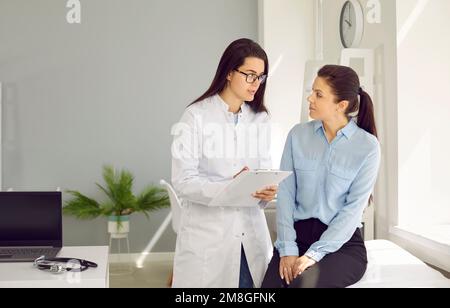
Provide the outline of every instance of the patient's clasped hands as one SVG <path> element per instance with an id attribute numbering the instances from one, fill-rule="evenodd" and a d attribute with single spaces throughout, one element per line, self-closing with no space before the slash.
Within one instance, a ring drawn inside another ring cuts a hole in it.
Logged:
<path id="1" fill-rule="evenodd" d="M 300 256 L 302 257 L 294 256 L 280 257 L 280 262 L 279 271 L 281 279 L 285 280 L 288 285 L 295 279 L 310 267 L 317 263 L 316 261 L 306 256 Z"/>

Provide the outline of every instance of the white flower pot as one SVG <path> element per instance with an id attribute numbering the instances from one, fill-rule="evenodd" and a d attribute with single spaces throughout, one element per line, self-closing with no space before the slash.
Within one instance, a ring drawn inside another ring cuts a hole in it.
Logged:
<path id="1" fill-rule="evenodd" d="M 111 235 L 111 238 L 125 238 L 127 237 L 130 230 L 129 223 L 129 216 L 119 216 L 121 217 L 114 216 L 110 216 L 108 219 L 108 231 Z M 119 220 L 120 222 L 117 221 Z"/>

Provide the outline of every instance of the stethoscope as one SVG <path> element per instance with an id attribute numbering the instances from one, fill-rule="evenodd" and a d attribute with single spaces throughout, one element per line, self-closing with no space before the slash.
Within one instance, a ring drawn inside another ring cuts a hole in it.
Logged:
<path id="1" fill-rule="evenodd" d="M 99 265 L 93 262 L 81 259 L 75 258 L 45 258 L 45 256 L 42 256 L 34 260 L 34 267 L 38 268 L 39 270 L 48 271 L 55 274 L 58 274 L 66 272 L 82 272 L 86 270 L 91 267 L 91 268 L 95 268 Z"/>

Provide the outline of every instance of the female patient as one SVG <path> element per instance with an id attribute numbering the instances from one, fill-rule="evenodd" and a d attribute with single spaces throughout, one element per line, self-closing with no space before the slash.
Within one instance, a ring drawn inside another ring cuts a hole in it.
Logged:
<path id="1" fill-rule="evenodd" d="M 361 89 L 358 75 L 350 68 L 341 66 L 327 65 L 320 70 L 313 86 L 313 92 L 308 99 L 310 106 L 310 115 L 315 121 L 294 127 L 288 136 L 281 164 L 281 169 L 295 172 L 279 186 L 277 213 L 277 239 L 273 256 L 261 287 L 288 287 L 293 288 L 316 287 L 345 287 L 353 284 L 361 279 L 366 269 L 367 261 L 366 249 L 359 228 L 363 212 L 368 203 L 375 184 L 380 162 L 380 149 L 375 125 L 373 104 L 369 95 Z M 357 121 L 351 115 L 357 113 Z"/>

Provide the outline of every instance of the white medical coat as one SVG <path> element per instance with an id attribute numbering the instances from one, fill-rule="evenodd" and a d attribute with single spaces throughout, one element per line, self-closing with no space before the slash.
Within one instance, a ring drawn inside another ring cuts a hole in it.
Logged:
<path id="1" fill-rule="evenodd" d="M 239 284 L 241 249 L 243 245 L 251 274 L 256 288 L 260 287 L 268 264 L 272 255 L 272 245 L 265 216 L 262 207 L 211 207 L 207 205 L 216 194 L 222 190 L 243 167 L 247 166 L 251 169 L 265 169 L 272 168 L 270 156 L 270 130 L 268 113 L 254 113 L 246 102 L 242 105 L 237 126 L 232 113 L 228 111 L 228 105 L 217 95 L 187 107 L 180 121 L 172 130 L 174 137 L 172 148 L 172 183 L 178 195 L 183 201 L 183 207 L 177 239 L 174 266 L 173 287 L 197 287 L 236 288 Z"/>

